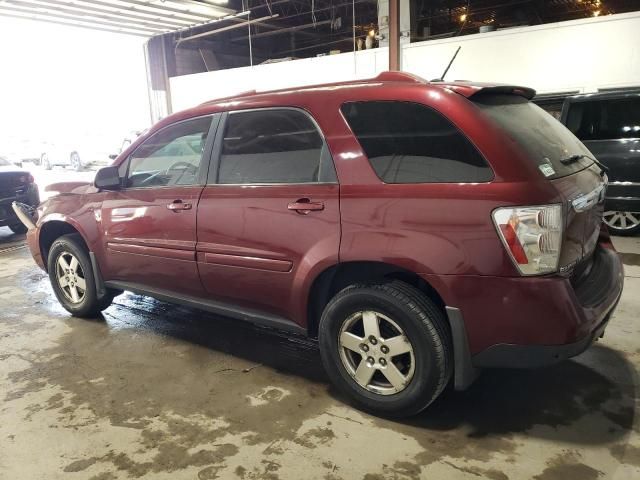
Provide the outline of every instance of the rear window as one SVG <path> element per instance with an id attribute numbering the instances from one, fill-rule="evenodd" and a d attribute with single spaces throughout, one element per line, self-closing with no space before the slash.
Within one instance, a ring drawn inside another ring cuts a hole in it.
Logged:
<path id="1" fill-rule="evenodd" d="M 516 144 L 524 149 L 531 161 L 535 163 L 543 174 L 549 178 L 558 178 L 572 174 L 587 167 L 593 163 L 590 159 L 582 159 L 564 166 L 561 160 L 574 155 L 585 155 L 592 156 L 588 149 L 565 126 L 544 110 L 520 96 L 500 94 L 481 94 L 471 97 L 475 104 L 506 132 Z"/>
<path id="2" fill-rule="evenodd" d="M 568 128 L 581 140 L 599 140 L 633 138 L 640 138 L 640 98 L 625 98 L 623 99 L 595 100 L 571 102 L 568 110 L 566 123 Z"/>
<path id="3" fill-rule="evenodd" d="M 386 183 L 418 183 L 485 182 L 493 180 L 493 173 L 482 156 L 466 137 L 445 117 L 427 106 L 415 103 L 395 101 L 372 101 L 368 102 L 353 102 L 342 105 L 341 111 L 379 178 Z"/>

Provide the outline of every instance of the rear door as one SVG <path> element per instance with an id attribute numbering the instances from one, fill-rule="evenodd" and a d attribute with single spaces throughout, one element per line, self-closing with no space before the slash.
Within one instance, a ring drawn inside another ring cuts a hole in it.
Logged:
<path id="1" fill-rule="evenodd" d="M 217 301 L 276 315 L 302 323 L 301 305 L 307 305 L 301 294 L 313 271 L 338 261 L 340 234 L 339 189 L 332 160 L 320 130 L 309 114 L 302 110 L 290 108 L 267 108 L 232 112 L 223 116 L 216 140 L 213 167 L 199 204 L 197 258 L 202 283 L 208 295 Z"/>
<path id="2" fill-rule="evenodd" d="M 123 178 L 123 189 L 107 193 L 102 204 L 102 219 L 104 246 L 106 251 L 104 273 L 105 279 L 132 283 L 142 286 L 191 295 L 201 295 L 202 291 L 195 259 L 197 204 L 207 175 L 210 153 L 217 117 L 205 116 L 176 123 L 161 130 L 142 143 L 121 166 L 120 174 Z"/>

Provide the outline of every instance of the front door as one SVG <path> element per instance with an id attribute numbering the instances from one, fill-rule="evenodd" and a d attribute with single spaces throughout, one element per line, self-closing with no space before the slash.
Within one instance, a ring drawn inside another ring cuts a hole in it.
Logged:
<path id="1" fill-rule="evenodd" d="M 210 151 L 212 120 L 210 115 L 180 122 L 164 128 L 142 143 L 120 167 L 124 187 L 119 191 L 107 193 L 102 205 L 102 220 L 105 257 L 103 269 L 105 280 L 128 282 L 138 285 L 190 295 L 200 295 L 202 291 L 195 259 L 196 229 L 196 215 L 198 203 L 208 168 L 209 159 L 205 152 Z"/>
<path id="2" fill-rule="evenodd" d="M 325 265 L 337 263 L 340 235 L 339 189 L 332 160 L 320 131 L 310 116 L 300 109 L 284 108 L 279 109 L 261 109 L 232 112 L 223 117 L 214 148 L 218 153 L 199 203 L 197 257 L 203 287 L 214 300 L 275 315 L 303 324 L 306 282 Z"/>

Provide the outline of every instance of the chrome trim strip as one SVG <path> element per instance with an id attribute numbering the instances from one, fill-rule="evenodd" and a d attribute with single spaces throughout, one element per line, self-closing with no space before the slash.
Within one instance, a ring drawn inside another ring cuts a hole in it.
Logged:
<path id="1" fill-rule="evenodd" d="M 610 180 L 609 185 L 618 186 L 640 186 L 640 182 L 622 181 L 611 181 Z"/>
<path id="2" fill-rule="evenodd" d="M 604 199 L 604 194 L 606 186 L 606 183 L 603 183 L 590 192 L 573 199 L 571 203 L 573 207 L 576 212 L 581 212 L 585 211 L 589 209 Z"/>

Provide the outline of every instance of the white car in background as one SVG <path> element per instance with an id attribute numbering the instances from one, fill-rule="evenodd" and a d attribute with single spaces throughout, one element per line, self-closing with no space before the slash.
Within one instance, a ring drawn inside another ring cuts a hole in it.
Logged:
<path id="1" fill-rule="evenodd" d="M 91 165 L 106 165 L 109 163 L 108 154 L 87 149 L 79 150 L 77 145 L 64 145 L 47 142 L 43 144 L 43 152 L 40 157 L 40 164 L 45 170 L 49 170 L 55 166 L 70 166 L 74 171 L 79 171 Z"/>

